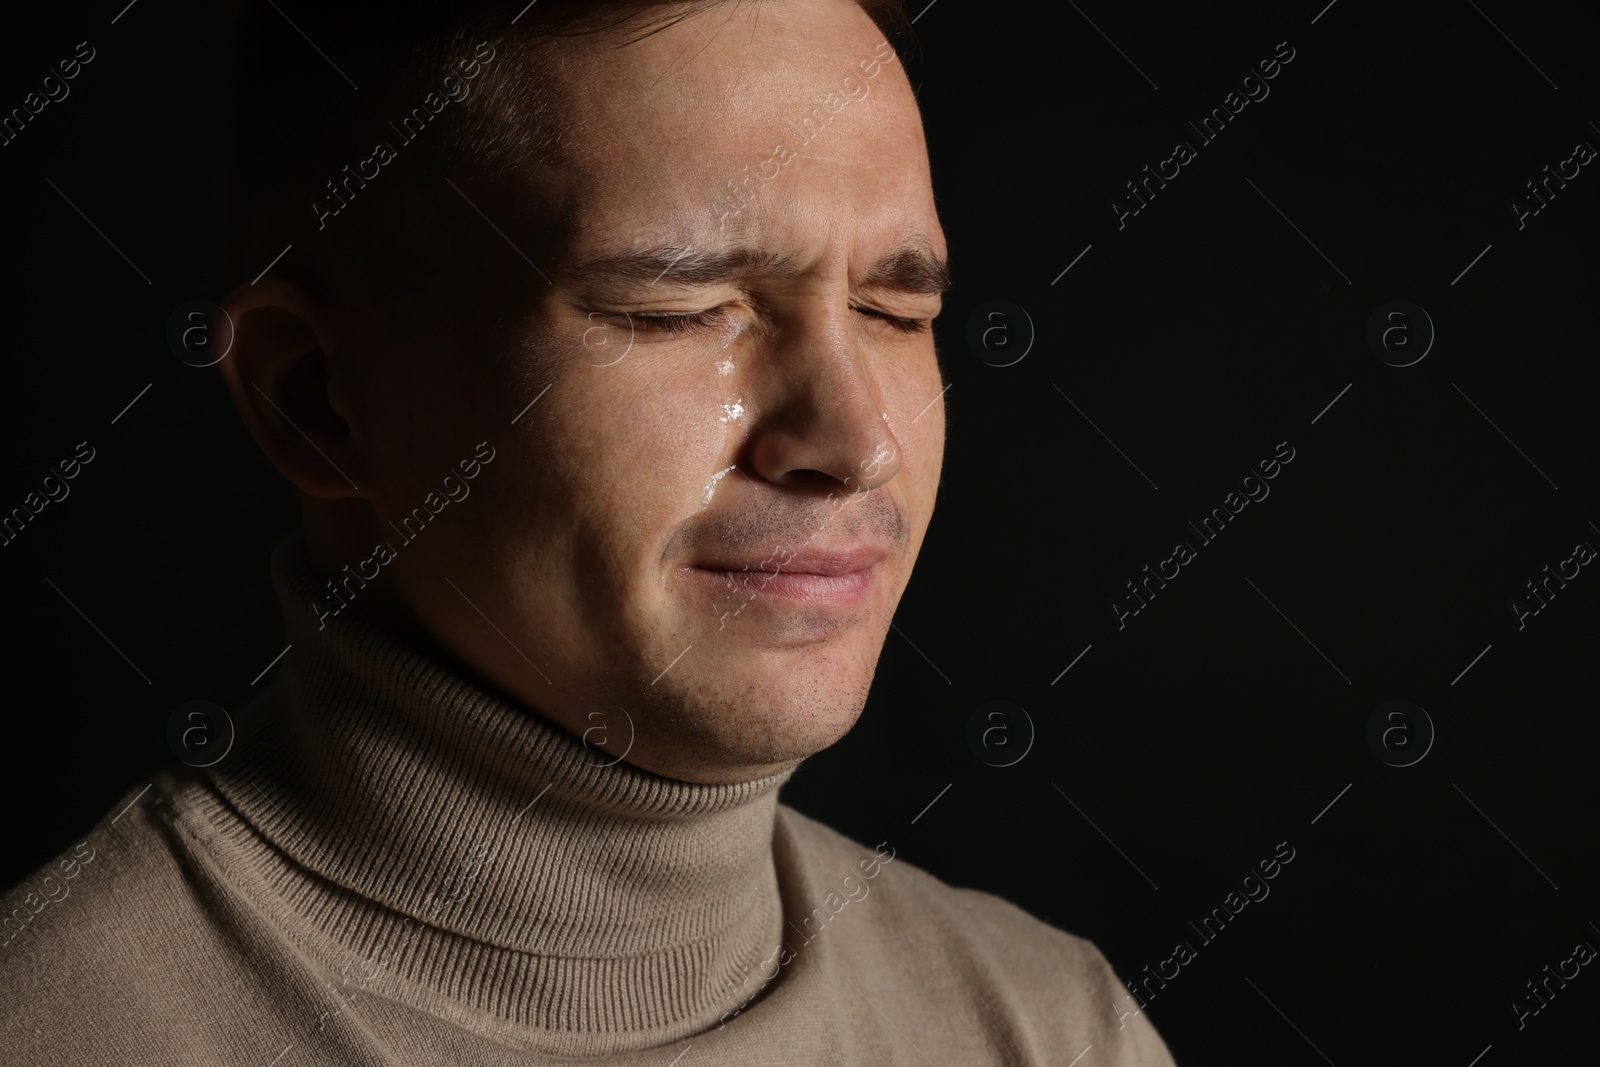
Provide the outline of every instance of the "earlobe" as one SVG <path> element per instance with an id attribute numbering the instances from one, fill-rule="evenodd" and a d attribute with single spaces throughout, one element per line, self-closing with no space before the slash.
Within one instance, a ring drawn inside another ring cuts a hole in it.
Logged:
<path id="1" fill-rule="evenodd" d="M 236 289 L 226 300 L 214 329 L 222 329 L 224 314 L 232 326 L 232 346 L 227 357 L 216 363 L 245 425 L 269 461 L 300 491 L 322 500 L 363 496 L 358 482 L 366 468 L 355 441 L 337 385 L 345 368 L 335 363 L 343 353 L 332 334 L 329 315 L 303 287 L 284 279 L 268 278 Z"/>

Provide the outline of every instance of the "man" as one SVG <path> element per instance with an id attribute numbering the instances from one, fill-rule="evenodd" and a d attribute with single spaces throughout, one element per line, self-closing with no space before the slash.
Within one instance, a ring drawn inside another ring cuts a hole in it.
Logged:
<path id="1" fill-rule="evenodd" d="M 893 841 L 860 846 L 777 802 L 798 762 L 840 739 L 861 712 L 886 632 L 934 509 L 944 442 L 941 378 L 929 327 L 949 278 L 917 106 L 893 43 L 905 16 L 893 2 L 553 3 L 420 5 L 375 15 L 342 6 L 291 35 L 270 6 L 246 21 L 241 135 L 247 259 L 274 264 L 228 296 L 213 327 L 221 372 L 251 435 L 302 498 L 303 530 L 280 542 L 271 562 L 290 645 L 275 681 L 240 715 L 233 750 L 206 769 L 165 772 L 60 861 L 7 897 L 2 1034 L 8 1063 L 531 1064 L 570 1056 L 618 1064 L 1171 1064 L 1167 1049 L 1094 947 L 986 894 L 949 887 L 897 857 Z M 355 87 L 346 95 L 305 43 Z"/>

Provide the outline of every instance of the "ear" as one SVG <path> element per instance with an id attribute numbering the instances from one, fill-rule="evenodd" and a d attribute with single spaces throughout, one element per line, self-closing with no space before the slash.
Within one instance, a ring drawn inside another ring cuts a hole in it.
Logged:
<path id="1" fill-rule="evenodd" d="M 370 496 L 360 485 L 369 468 L 349 418 L 352 408 L 339 384 L 353 376 L 340 360 L 349 358 L 337 340 L 333 317 L 328 308 L 301 285 L 271 276 L 239 287 L 228 296 L 213 324 L 214 332 L 232 325 L 234 345 L 217 365 L 245 425 L 269 461 L 301 492 L 321 500 Z"/>

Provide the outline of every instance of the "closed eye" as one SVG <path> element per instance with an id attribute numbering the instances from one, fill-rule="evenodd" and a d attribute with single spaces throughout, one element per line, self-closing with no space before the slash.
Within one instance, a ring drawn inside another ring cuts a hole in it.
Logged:
<path id="1" fill-rule="evenodd" d="M 667 314 L 635 314 L 629 316 L 630 321 L 675 334 L 686 334 L 699 330 L 725 331 L 731 321 L 725 309 L 719 307 L 700 312 Z"/>
<path id="2" fill-rule="evenodd" d="M 684 335 L 699 330 L 725 331 L 732 322 L 725 308 L 719 307 L 700 312 L 661 314 L 631 314 L 630 321 L 676 335 Z M 855 305 L 852 310 L 882 322 L 899 332 L 910 333 L 926 332 L 931 326 L 931 319 L 918 319 L 895 316 L 874 308 Z"/>
<path id="3" fill-rule="evenodd" d="M 931 319 L 917 319 L 894 316 L 870 307 L 854 306 L 854 310 L 870 317 L 883 321 L 894 329 L 906 333 L 914 333 L 926 331 L 931 327 Z"/>

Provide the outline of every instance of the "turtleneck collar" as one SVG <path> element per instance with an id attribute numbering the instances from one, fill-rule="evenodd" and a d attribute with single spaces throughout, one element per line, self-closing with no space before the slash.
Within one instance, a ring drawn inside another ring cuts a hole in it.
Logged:
<path id="1" fill-rule="evenodd" d="M 266 692 L 238 715 L 235 749 L 209 772 L 215 793 L 199 802 L 227 872 L 282 922 L 306 932 L 301 944 L 325 966 L 388 997 L 555 1054 L 588 1055 L 648 1047 L 702 1032 L 749 997 L 746 978 L 782 941 L 782 912 L 771 846 L 778 792 L 792 771 L 743 784 L 708 785 L 663 778 L 585 746 L 577 738 L 419 651 L 352 609 L 318 627 L 310 603 L 323 592 L 298 531 L 277 544 L 271 565 L 291 647 Z"/>

